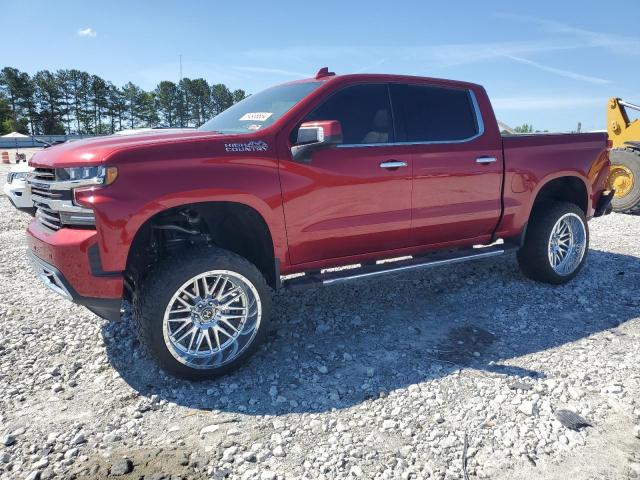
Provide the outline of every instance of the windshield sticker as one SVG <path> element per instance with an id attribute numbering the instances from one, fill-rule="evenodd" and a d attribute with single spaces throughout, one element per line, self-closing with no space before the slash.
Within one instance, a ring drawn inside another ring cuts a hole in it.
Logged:
<path id="1" fill-rule="evenodd" d="M 260 124 L 251 124 L 251 125 L 246 126 L 247 130 L 253 131 L 258 130 L 262 127 L 261 126 Z"/>
<path id="2" fill-rule="evenodd" d="M 251 112 L 243 115 L 239 120 L 242 121 L 258 121 L 262 122 L 267 120 L 268 118 L 272 116 L 273 112 Z"/>
<path id="3" fill-rule="evenodd" d="M 262 152 L 267 151 L 268 145 L 265 141 L 260 140 L 243 143 L 225 143 L 225 150 L 228 152 Z"/>

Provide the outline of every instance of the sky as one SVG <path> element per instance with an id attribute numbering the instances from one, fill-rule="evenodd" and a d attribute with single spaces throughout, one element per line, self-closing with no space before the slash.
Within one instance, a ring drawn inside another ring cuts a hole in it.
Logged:
<path id="1" fill-rule="evenodd" d="M 338 73 L 395 73 L 463 80 L 484 84 L 499 119 L 509 125 L 531 124 L 538 130 L 571 131 L 581 122 L 583 131 L 605 128 L 606 100 L 613 95 L 640 105 L 640 0 L 618 0 L 615 9 L 608 2 L 587 0 L 525 1 L 430 1 L 324 0 L 320 2 L 298 1 L 110 1 L 100 2 L 1 0 L 3 47 L 0 51 L 0 67 L 11 66 L 32 74 L 43 69 L 77 68 L 96 74 L 120 86 L 129 81 L 151 90 L 161 80 L 179 80 L 181 54 L 183 77 L 199 78 L 255 93 L 271 85 L 313 75 L 323 65 Z"/>

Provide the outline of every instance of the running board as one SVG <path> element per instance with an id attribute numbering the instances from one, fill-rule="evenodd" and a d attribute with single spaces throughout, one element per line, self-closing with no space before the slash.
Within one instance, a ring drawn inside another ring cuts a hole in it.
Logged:
<path id="1" fill-rule="evenodd" d="M 302 276 L 296 276 L 282 279 L 282 286 L 286 288 L 302 288 L 331 285 L 355 280 L 371 278 L 382 275 L 452 264 L 492 257 L 516 250 L 518 246 L 507 244 L 500 244 L 491 246 L 452 251 L 436 252 L 427 255 L 401 260 L 386 260 L 382 263 L 364 264 L 357 268 L 330 269 L 326 272 L 308 272 Z"/>

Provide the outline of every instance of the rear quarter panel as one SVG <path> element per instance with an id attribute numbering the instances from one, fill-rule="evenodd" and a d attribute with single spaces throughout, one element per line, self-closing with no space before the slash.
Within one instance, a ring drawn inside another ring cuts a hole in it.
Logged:
<path id="1" fill-rule="evenodd" d="M 507 136 L 503 137 L 503 146 L 505 162 L 504 191 L 503 199 L 504 205 L 503 217 L 497 232 L 498 237 L 509 237 L 518 235 L 528 220 L 536 197 L 545 184 L 557 178 L 570 176 L 579 178 L 584 184 L 588 195 L 587 218 L 592 217 L 598 200 L 603 191 L 608 172 L 609 160 L 606 146 L 607 136 L 603 133 L 590 133 L 588 134 L 551 134 Z"/>

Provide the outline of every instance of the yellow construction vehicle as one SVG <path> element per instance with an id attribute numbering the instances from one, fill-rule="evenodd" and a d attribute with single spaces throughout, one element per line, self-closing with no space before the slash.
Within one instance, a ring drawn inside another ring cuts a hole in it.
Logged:
<path id="1" fill-rule="evenodd" d="M 607 128 L 608 136 L 612 144 L 612 149 L 610 153 L 611 169 L 608 181 L 608 188 L 616 191 L 612 203 L 613 210 L 617 212 L 640 212 L 640 119 L 629 120 L 627 109 L 635 110 L 640 112 L 640 106 L 629 103 L 617 98 L 611 98 L 608 103 L 607 116 Z"/>

